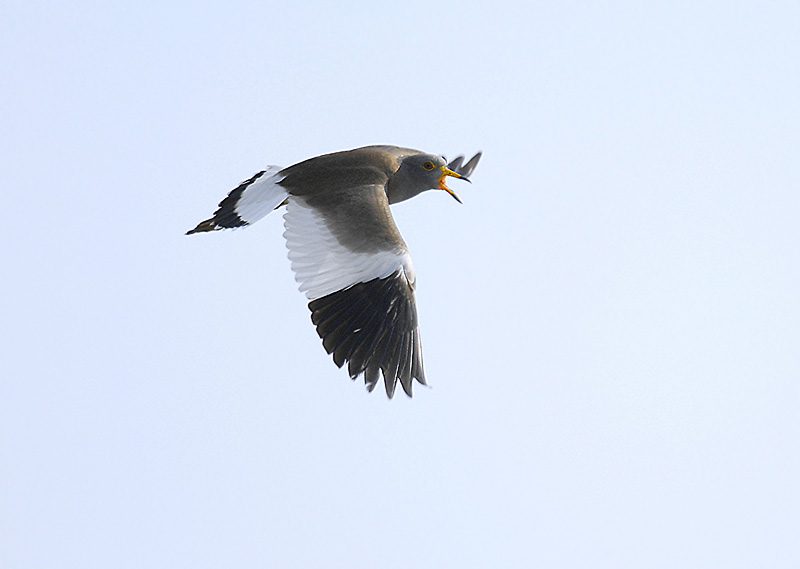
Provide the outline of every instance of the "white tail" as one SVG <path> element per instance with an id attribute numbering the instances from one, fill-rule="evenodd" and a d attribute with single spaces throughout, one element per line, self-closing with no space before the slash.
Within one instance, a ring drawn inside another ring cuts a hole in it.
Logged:
<path id="1" fill-rule="evenodd" d="M 282 168 L 278 166 L 270 166 L 265 170 L 260 172 L 242 183 L 228 194 L 220 203 L 217 210 L 212 217 L 199 223 L 195 228 L 187 232 L 187 234 L 247 226 L 256 222 L 281 205 L 288 196 L 287 192 L 279 183 L 283 178 L 280 174 Z"/>

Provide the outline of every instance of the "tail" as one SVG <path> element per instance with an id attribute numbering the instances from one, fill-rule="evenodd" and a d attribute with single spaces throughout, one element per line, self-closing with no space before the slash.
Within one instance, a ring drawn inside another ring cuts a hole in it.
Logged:
<path id="1" fill-rule="evenodd" d="M 195 228 L 187 231 L 187 235 L 195 233 L 247 226 L 252 224 L 264 217 L 271 211 L 284 204 L 288 194 L 280 184 L 283 178 L 279 173 L 283 168 L 270 165 L 267 169 L 258 173 L 235 188 L 219 203 L 219 207 L 212 217 L 199 223 Z"/>

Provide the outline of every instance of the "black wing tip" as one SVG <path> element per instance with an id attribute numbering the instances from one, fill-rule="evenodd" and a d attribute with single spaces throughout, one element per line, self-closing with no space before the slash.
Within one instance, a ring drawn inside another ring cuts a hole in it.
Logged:
<path id="1" fill-rule="evenodd" d="M 366 388 L 371 393 L 382 377 L 388 398 L 392 399 L 396 391 L 398 381 L 408 397 L 412 397 L 412 387 L 414 379 L 426 386 L 423 369 L 416 312 L 412 292 L 404 274 L 399 271 L 390 276 L 361 283 L 308 302 L 312 320 L 327 352 L 332 355 L 335 364 L 341 368 L 347 363 L 348 375 L 354 380 L 363 375 Z"/>

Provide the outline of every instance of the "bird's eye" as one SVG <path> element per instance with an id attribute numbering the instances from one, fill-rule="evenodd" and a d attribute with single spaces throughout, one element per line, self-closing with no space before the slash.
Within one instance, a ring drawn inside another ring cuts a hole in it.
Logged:
<path id="1" fill-rule="evenodd" d="M 423 168 L 427 171 L 430 171 L 434 169 L 435 165 L 431 161 L 427 161 L 423 164 Z"/>

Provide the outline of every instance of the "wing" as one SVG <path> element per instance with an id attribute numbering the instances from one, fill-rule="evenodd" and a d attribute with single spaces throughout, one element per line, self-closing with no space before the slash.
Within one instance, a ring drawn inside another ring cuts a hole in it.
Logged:
<path id="1" fill-rule="evenodd" d="M 471 158 L 467 163 L 462 165 L 464 158 L 463 156 L 459 156 L 452 160 L 448 165 L 449 168 L 464 177 L 469 177 L 474 170 L 481 158 L 483 152 L 479 152 Z"/>
<path id="2" fill-rule="evenodd" d="M 277 166 L 269 166 L 267 169 L 258 173 L 235 188 L 219 203 L 219 207 L 212 217 L 200 223 L 193 229 L 186 234 L 247 226 L 255 223 L 277 207 L 286 199 L 287 195 L 286 189 L 279 185 L 284 177 L 280 174 L 281 168 Z"/>
<path id="3" fill-rule="evenodd" d="M 425 384 L 414 294 L 414 275 L 410 256 L 392 218 L 383 184 L 371 184 L 311 195 L 290 195 L 285 216 L 285 236 L 295 277 L 308 298 L 313 322 L 327 352 L 333 355 L 334 362 L 341 368 L 347 362 L 349 375 L 354 379 L 363 373 L 368 390 L 373 390 L 382 374 L 388 396 L 392 398 L 398 379 L 407 395 L 411 396 L 413 379 Z"/>

